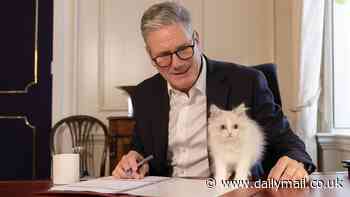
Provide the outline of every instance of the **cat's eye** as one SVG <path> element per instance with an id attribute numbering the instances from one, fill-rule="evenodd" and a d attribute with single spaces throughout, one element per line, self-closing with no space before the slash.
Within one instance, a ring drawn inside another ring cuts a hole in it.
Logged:
<path id="1" fill-rule="evenodd" d="M 226 128 L 226 126 L 225 125 L 221 125 L 220 129 L 221 127 L 221 130 L 225 130 Z"/>
<path id="2" fill-rule="evenodd" d="M 234 129 L 238 129 L 238 125 L 236 124 L 234 124 L 233 127 Z"/>

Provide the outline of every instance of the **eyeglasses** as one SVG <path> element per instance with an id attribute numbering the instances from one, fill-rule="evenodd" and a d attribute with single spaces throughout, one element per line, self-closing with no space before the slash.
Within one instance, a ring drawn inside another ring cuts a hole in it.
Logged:
<path id="1" fill-rule="evenodd" d="M 177 57 L 182 60 L 187 60 L 193 57 L 194 53 L 195 39 L 193 39 L 193 44 L 191 45 L 183 46 L 179 48 L 174 52 L 170 52 L 166 54 L 152 58 L 152 61 L 155 62 L 156 65 L 163 68 L 165 67 L 169 67 L 171 65 L 173 57 L 173 54 L 176 54 Z"/>

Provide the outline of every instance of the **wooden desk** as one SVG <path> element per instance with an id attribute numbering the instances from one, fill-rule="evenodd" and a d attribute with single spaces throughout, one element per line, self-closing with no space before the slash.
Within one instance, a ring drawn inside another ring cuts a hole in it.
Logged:
<path id="1" fill-rule="evenodd" d="M 34 194 L 35 192 L 44 191 L 51 187 L 51 182 L 46 180 L 47 181 L 0 181 L 0 196 L 5 197 L 27 197 L 38 196 Z"/>
<path id="2" fill-rule="evenodd" d="M 0 196 L 3 197 L 77 197 L 86 196 L 90 197 L 92 196 L 115 197 L 134 197 L 133 195 L 111 194 L 100 194 L 88 192 L 84 193 L 73 193 L 75 192 L 67 193 L 42 193 L 47 191 L 52 185 L 51 181 L 47 180 L 40 180 L 38 181 L 0 181 Z"/>
<path id="3" fill-rule="evenodd" d="M 135 122 L 133 118 L 129 116 L 112 116 L 114 117 L 109 117 L 107 118 L 109 122 L 109 130 L 111 138 L 110 141 L 110 166 L 111 172 L 113 171 L 116 165 L 124 154 L 128 152 L 130 148 L 130 143 L 133 131 L 135 124 Z"/>
<path id="4" fill-rule="evenodd" d="M 226 197 L 252 197 L 250 196 L 259 197 L 325 197 L 350 197 L 350 181 L 347 172 L 339 172 L 337 173 L 317 173 L 310 176 L 311 180 L 325 181 L 324 182 L 338 179 L 343 181 L 343 188 L 335 188 L 331 189 L 323 188 L 313 188 L 307 187 L 303 189 L 278 189 L 276 192 L 275 189 L 258 189 L 254 188 L 250 189 L 238 189 L 224 195 Z M 0 196 L 5 197 L 9 196 L 13 197 L 39 197 L 72 196 L 117 196 L 130 197 L 130 195 L 110 195 L 106 194 L 96 195 L 88 194 L 84 195 L 76 194 L 72 195 L 62 194 L 49 194 L 51 195 L 36 194 L 36 192 L 46 191 L 51 185 L 51 182 L 47 180 L 48 181 L 0 181 Z"/>

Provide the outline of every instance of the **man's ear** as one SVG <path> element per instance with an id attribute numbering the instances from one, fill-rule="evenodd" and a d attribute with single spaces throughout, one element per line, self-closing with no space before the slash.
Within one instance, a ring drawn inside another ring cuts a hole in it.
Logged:
<path id="1" fill-rule="evenodd" d="M 203 50 L 199 35 L 199 34 L 195 29 L 193 33 L 194 33 L 194 38 L 193 38 L 196 43 L 197 48 L 196 46 L 196 48 L 200 51 L 198 52 L 203 53 Z"/>
<path id="2" fill-rule="evenodd" d="M 200 40 L 199 35 L 198 33 L 195 29 L 193 33 L 194 33 L 194 39 L 199 45 L 199 40 L 200 42 L 199 38 Z"/>
<path id="3" fill-rule="evenodd" d="M 151 58 L 151 53 L 150 48 L 146 45 L 145 44 L 145 49 L 149 57 Z"/>
<path id="4" fill-rule="evenodd" d="M 244 116 L 246 115 L 246 111 L 249 109 L 244 105 L 246 104 L 242 103 L 237 107 L 232 110 L 232 111 L 240 116 Z"/>
<path id="5" fill-rule="evenodd" d="M 200 40 L 198 32 L 195 30 L 193 31 L 193 35 L 194 37 L 193 38 L 196 43 L 196 44 L 200 50 L 202 48 L 202 44 Z"/>

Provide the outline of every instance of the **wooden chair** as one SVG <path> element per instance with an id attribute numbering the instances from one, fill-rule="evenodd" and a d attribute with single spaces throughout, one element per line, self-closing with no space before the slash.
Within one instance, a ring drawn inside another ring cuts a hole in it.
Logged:
<path id="1" fill-rule="evenodd" d="M 267 64 L 262 64 L 254 66 L 252 67 L 262 72 L 267 80 L 268 86 L 270 89 L 272 93 L 274 98 L 274 102 L 282 108 L 282 103 L 279 89 L 276 65 L 272 63 L 265 63 Z M 277 161 L 273 160 L 275 159 L 271 157 L 269 158 L 265 158 L 265 162 L 263 164 L 262 162 L 261 170 L 265 171 L 263 172 L 268 172 L 274 165 Z"/>
<path id="2" fill-rule="evenodd" d="M 275 103 L 282 107 L 281 97 L 280 94 L 278 82 L 276 67 L 276 65 L 272 63 L 265 63 L 267 64 L 262 64 L 254 66 L 252 67 L 262 72 L 267 80 L 268 84 L 269 87 L 274 97 L 274 99 Z"/>
<path id="3" fill-rule="evenodd" d="M 68 148 L 69 153 L 80 153 L 80 167 L 81 177 L 86 177 L 90 176 L 94 177 L 103 176 L 105 175 L 106 168 L 107 150 L 109 147 L 108 143 L 109 137 L 107 128 L 104 123 L 97 119 L 93 117 L 85 115 L 75 115 L 63 119 L 59 121 L 54 125 L 52 129 L 50 138 L 51 144 L 51 154 L 55 154 L 62 153 L 62 149 L 64 148 L 60 147 L 61 143 L 57 143 L 58 138 L 61 137 L 65 142 L 70 141 L 72 146 Z M 100 144 L 97 144 L 97 141 L 102 141 L 100 149 L 102 149 L 101 157 L 99 158 L 97 157 L 96 152 Z M 96 172 L 95 164 L 97 160 L 100 165 L 99 170 L 99 174 L 93 173 Z M 95 138 L 103 135 L 104 139 L 97 139 Z M 63 137 L 67 137 L 69 135 L 68 139 Z M 60 133 L 63 136 L 59 136 Z M 67 130 L 69 131 L 67 135 Z"/>

